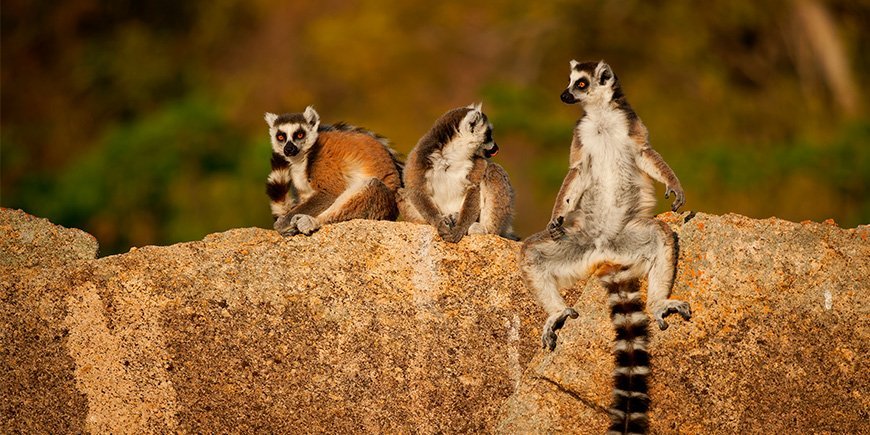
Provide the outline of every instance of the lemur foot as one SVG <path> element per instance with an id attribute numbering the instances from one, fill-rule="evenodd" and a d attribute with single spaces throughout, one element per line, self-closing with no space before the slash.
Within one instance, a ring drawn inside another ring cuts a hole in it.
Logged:
<path id="1" fill-rule="evenodd" d="M 556 331 L 562 328 L 568 317 L 574 319 L 580 316 L 573 308 L 567 308 L 560 313 L 551 315 L 544 323 L 542 335 L 542 342 L 543 348 L 551 351 L 555 349 L 557 338 Z"/>
<path id="2" fill-rule="evenodd" d="M 480 223 L 479 222 L 475 222 L 469 227 L 468 232 L 469 235 L 487 234 L 486 228 Z"/>
<path id="3" fill-rule="evenodd" d="M 691 317 L 691 309 L 689 304 L 683 301 L 672 299 L 666 299 L 655 304 L 652 308 L 652 315 L 657 322 L 661 330 L 666 330 L 669 326 L 667 322 L 663 319 L 673 313 L 679 313 L 687 322 Z"/>
<path id="4" fill-rule="evenodd" d="M 306 235 L 310 235 L 319 229 L 321 225 L 314 217 L 308 215 L 300 214 L 299 215 L 295 215 L 291 221 L 291 223 L 295 223 L 295 225 L 299 232 Z"/>
<path id="5" fill-rule="evenodd" d="M 552 240 L 557 240 L 565 235 L 565 231 L 563 226 L 564 220 L 564 216 L 558 216 L 550 221 L 547 225 L 546 229 L 549 235 Z"/>
<path id="6" fill-rule="evenodd" d="M 274 222 L 273 227 L 275 230 L 283 236 L 292 236 L 298 234 L 299 232 L 293 219 L 295 216 L 286 215 L 279 218 Z"/>

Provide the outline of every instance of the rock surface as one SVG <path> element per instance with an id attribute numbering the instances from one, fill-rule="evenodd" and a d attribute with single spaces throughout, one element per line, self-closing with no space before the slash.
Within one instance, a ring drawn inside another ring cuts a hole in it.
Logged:
<path id="1" fill-rule="evenodd" d="M 534 335 L 537 321 L 535 303 L 528 297 L 515 267 L 519 244 L 493 236 L 472 236 L 455 245 L 444 244 L 430 227 L 404 223 L 358 221 L 325 227 L 311 237 L 282 238 L 273 231 L 249 228 L 214 234 L 201 241 L 165 247 L 145 247 L 119 256 L 34 267 L 6 266 L 1 269 L 0 352 L 0 432 L 94 433 L 189 432 L 193 433 L 254 432 L 297 433 L 459 433 L 493 431 L 500 405 L 517 388 L 523 368 L 537 349 L 537 342 L 520 338 Z M 42 220 L 28 231 L 69 235 Z M 32 247 L 7 242 L 2 257 Z M 59 236 L 57 250 L 66 249 L 67 239 Z M 54 253 L 46 249 L 39 255 L 53 257 Z"/>
<path id="2" fill-rule="evenodd" d="M 556 352 L 539 352 L 539 325 L 544 317 L 521 281 L 516 262 L 520 244 L 491 236 L 472 236 L 453 246 L 441 242 L 431 227 L 402 223 L 355 221 L 325 227 L 311 237 L 282 238 L 272 231 L 248 228 L 210 235 L 202 241 L 142 249 L 95 260 L 96 241 L 78 230 L 67 230 L 20 212 L 0 209 L 0 433 L 284 432 L 330 433 L 603 433 L 610 394 L 610 330 L 602 288 L 592 282 L 567 292 L 582 316 L 565 324 Z M 668 331 L 653 331 L 652 425 L 653 433 L 866 433 L 870 398 L 868 352 L 870 313 L 865 291 L 870 287 L 870 228 L 844 230 L 832 225 L 726 216 L 663 214 L 679 234 L 681 251 L 674 296 L 691 302 L 695 315 L 690 323 L 674 319 Z"/>
<path id="3" fill-rule="evenodd" d="M 32 267 L 42 265 L 62 265 L 80 260 L 93 260 L 97 257 L 98 245 L 96 239 L 86 232 L 76 229 L 69 229 L 51 224 L 48 220 L 30 215 L 22 211 L 0 208 L 0 254 L 0 267 Z"/>

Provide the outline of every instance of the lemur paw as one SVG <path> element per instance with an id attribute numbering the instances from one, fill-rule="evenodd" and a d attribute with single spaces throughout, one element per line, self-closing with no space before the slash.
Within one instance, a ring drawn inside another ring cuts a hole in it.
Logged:
<path id="1" fill-rule="evenodd" d="M 552 351 L 556 348 L 557 336 L 556 331 L 562 328 L 568 317 L 574 319 L 580 316 L 573 308 L 567 308 L 560 313 L 550 315 L 543 325 L 542 340 L 543 348 Z"/>
<path id="2" fill-rule="evenodd" d="M 676 187 L 666 186 L 665 200 L 669 198 L 670 194 L 674 194 L 675 200 L 672 206 L 672 211 L 676 212 L 679 208 L 683 206 L 685 202 L 685 195 L 683 189 L 679 186 Z"/>
<path id="3" fill-rule="evenodd" d="M 555 240 L 559 239 L 565 235 L 565 230 L 563 226 L 564 220 L 564 216 L 558 216 L 550 221 L 547 226 L 546 229 L 551 239 Z"/>
<path id="4" fill-rule="evenodd" d="M 455 235 L 453 229 L 455 222 L 456 218 L 452 214 L 447 216 L 443 217 L 436 227 L 440 237 L 444 240 L 455 243 L 460 239 L 462 235 L 459 236 L 459 239 L 455 239 Z"/>
<path id="5" fill-rule="evenodd" d="M 453 228 L 445 234 L 440 235 L 444 241 L 451 243 L 457 243 L 463 238 L 465 234 L 461 231 L 455 228 Z"/>
<path id="6" fill-rule="evenodd" d="M 479 222 L 475 222 L 469 227 L 468 232 L 469 235 L 487 234 L 486 228 L 480 223 Z"/>
<path id="7" fill-rule="evenodd" d="M 283 236 L 291 236 L 295 235 L 299 233 L 295 224 L 292 219 L 294 216 L 285 215 L 277 219 L 274 223 L 273 228 Z"/>
<path id="8" fill-rule="evenodd" d="M 665 330 L 669 327 L 668 323 L 663 319 L 673 313 L 679 313 L 687 322 L 691 317 L 691 309 L 689 304 L 683 301 L 672 299 L 666 299 L 655 304 L 652 308 L 652 313 L 654 318 L 657 322 L 661 330 Z"/>
<path id="9" fill-rule="evenodd" d="M 310 235 L 316 231 L 320 228 L 320 224 L 314 217 L 307 215 L 302 214 L 294 216 L 295 222 L 296 227 L 301 234 Z"/>

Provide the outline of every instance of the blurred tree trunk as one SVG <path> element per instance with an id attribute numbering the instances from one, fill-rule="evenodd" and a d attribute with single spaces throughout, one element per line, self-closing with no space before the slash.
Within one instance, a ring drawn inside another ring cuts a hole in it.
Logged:
<path id="1" fill-rule="evenodd" d="M 826 7 L 819 0 L 795 0 L 793 12 L 795 27 L 793 34 L 796 59 L 799 73 L 806 89 L 813 89 L 812 82 L 818 73 L 832 93 L 835 103 L 843 113 L 850 116 L 859 112 L 858 87 L 850 69 L 846 51 L 835 22 Z"/>

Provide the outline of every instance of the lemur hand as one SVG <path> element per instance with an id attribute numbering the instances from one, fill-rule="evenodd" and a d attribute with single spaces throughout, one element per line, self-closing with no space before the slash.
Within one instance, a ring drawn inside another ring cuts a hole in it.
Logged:
<path id="1" fill-rule="evenodd" d="M 272 227 L 283 236 L 292 236 L 300 233 L 296 226 L 296 222 L 291 218 L 295 217 L 289 214 L 282 216 L 275 221 Z"/>
<path id="2" fill-rule="evenodd" d="M 665 199 L 668 199 L 673 192 L 675 199 L 672 205 L 672 211 L 677 211 L 685 202 L 685 197 L 684 192 L 680 185 L 675 186 L 677 187 L 667 186 L 666 187 Z"/>
<path id="3" fill-rule="evenodd" d="M 294 216 L 294 220 L 297 230 L 301 233 L 306 235 L 310 235 L 316 231 L 320 228 L 320 224 L 317 219 L 311 216 L 303 214 L 299 214 Z"/>
<path id="4" fill-rule="evenodd" d="M 557 240 L 564 236 L 565 232 L 563 225 L 564 221 L 564 216 L 558 216 L 550 221 L 546 228 L 552 240 Z"/>
<path id="5" fill-rule="evenodd" d="M 454 225 L 455 227 L 455 217 L 451 215 L 447 216 L 444 216 L 438 224 L 436 228 L 438 232 L 442 239 L 446 241 L 450 241 L 454 236 L 452 236 L 453 230 Z"/>

